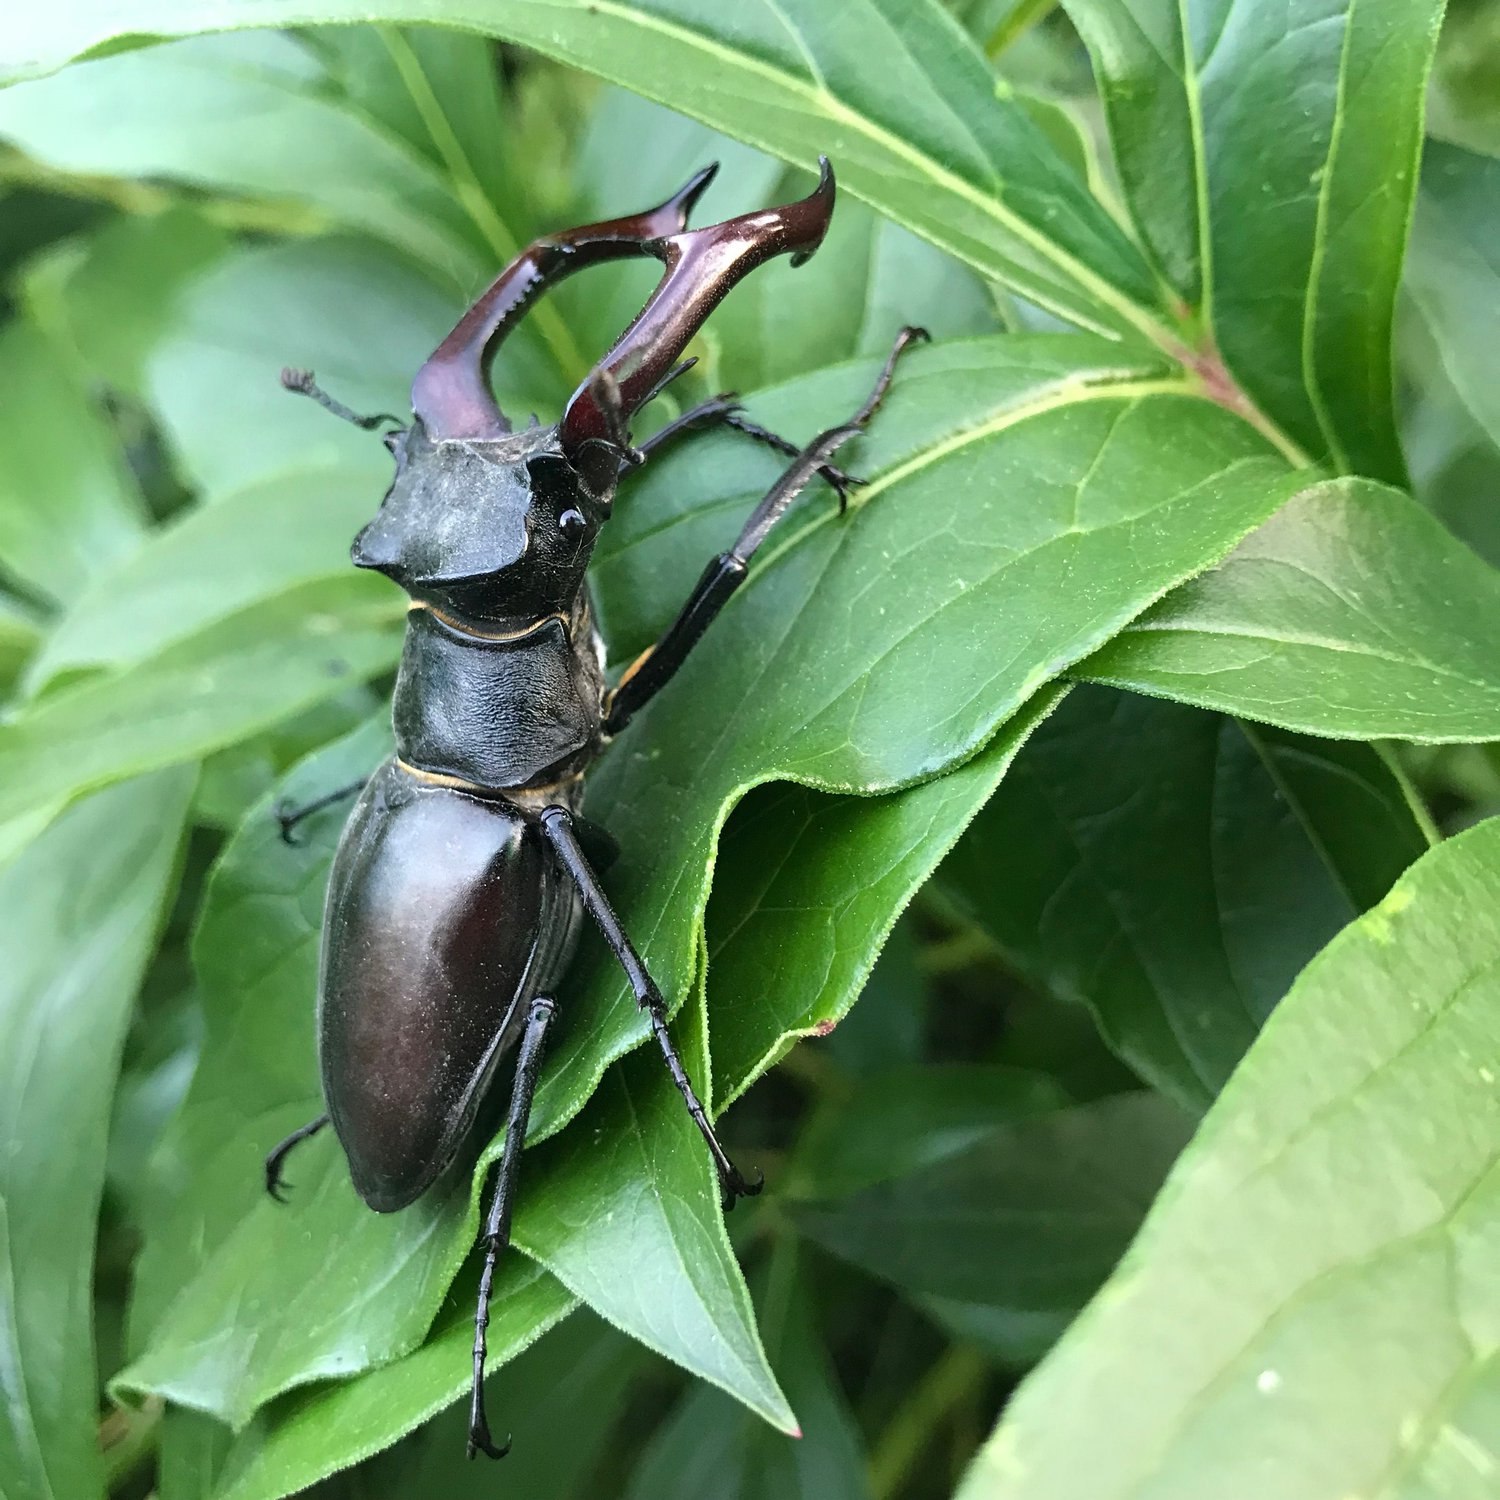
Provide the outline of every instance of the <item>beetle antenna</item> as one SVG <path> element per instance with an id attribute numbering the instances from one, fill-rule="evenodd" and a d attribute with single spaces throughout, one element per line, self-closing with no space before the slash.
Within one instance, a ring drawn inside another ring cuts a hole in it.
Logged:
<path id="1" fill-rule="evenodd" d="M 398 417 L 386 412 L 363 417 L 332 397 L 317 384 L 311 371 L 287 367 L 281 371 L 281 385 L 289 391 L 308 396 L 336 416 L 364 430 L 375 430 L 382 422 L 389 422 L 400 428 L 404 425 Z"/>

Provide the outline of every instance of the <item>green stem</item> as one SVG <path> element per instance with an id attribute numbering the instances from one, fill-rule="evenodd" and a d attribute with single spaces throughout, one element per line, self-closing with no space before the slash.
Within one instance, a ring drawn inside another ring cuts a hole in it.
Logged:
<path id="1" fill-rule="evenodd" d="M 173 189 L 130 179 L 68 172 L 48 167 L 18 153 L 0 151 L 0 183 L 32 187 L 80 200 L 106 203 L 131 216 L 152 217 L 163 213 L 179 203 L 188 202 L 204 219 L 229 229 L 277 235 L 314 235 L 327 233 L 333 222 L 316 208 L 289 200 L 269 200 L 226 198 L 186 199 Z"/>
<path id="2" fill-rule="evenodd" d="M 1391 741 L 1373 741 L 1372 746 L 1397 783 L 1408 808 L 1429 847 L 1435 847 L 1443 841 L 1443 836 L 1422 796 L 1401 759 L 1397 748 Z"/>
<path id="3" fill-rule="evenodd" d="M 376 28 L 451 177 L 458 198 L 498 260 L 504 264 L 514 259 L 522 248 L 489 199 L 416 54 L 400 31 L 384 25 Z M 530 315 L 565 379 L 572 381 L 582 380 L 591 367 L 555 306 L 542 301 L 533 308 Z"/>
<path id="4" fill-rule="evenodd" d="M 889 1421 L 869 1460 L 869 1476 L 873 1500 L 888 1500 L 900 1490 L 950 1411 L 960 1404 L 987 1372 L 987 1361 L 974 1349 L 965 1345 L 952 1345 L 929 1369 L 908 1398 Z"/>
<path id="5" fill-rule="evenodd" d="M 995 61 L 1029 30 L 1049 15 L 1056 6 L 1057 0 L 1019 0 L 997 25 L 984 45 L 984 52 L 991 61 Z"/>

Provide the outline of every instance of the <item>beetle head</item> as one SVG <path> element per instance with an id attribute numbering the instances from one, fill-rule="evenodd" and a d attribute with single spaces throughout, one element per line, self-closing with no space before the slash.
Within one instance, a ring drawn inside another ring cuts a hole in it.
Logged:
<path id="1" fill-rule="evenodd" d="M 377 515 L 357 536 L 351 553 L 355 564 L 389 575 L 412 596 L 479 621 L 525 621 L 567 608 L 579 592 L 600 525 L 608 516 L 618 458 L 610 451 L 608 479 L 596 459 L 593 470 L 576 468 L 557 446 L 556 429 L 533 428 L 482 441 L 433 440 L 419 421 L 391 440 L 397 473 Z"/>
<path id="2" fill-rule="evenodd" d="M 469 617 L 487 620 L 522 620 L 568 607 L 579 590 L 599 527 L 607 517 L 621 466 L 631 458 L 629 422 L 678 370 L 681 354 L 715 306 L 743 276 L 770 257 L 790 252 L 796 265 L 818 248 L 831 216 L 835 189 L 831 167 L 822 157 L 819 186 L 806 199 L 688 232 L 687 215 L 717 169 L 705 168 L 662 204 L 641 214 L 576 228 L 535 242 L 502 272 L 422 366 L 412 385 L 413 426 L 387 437 L 398 471 L 379 513 L 354 542 L 354 562 L 387 573 L 417 598 L 450 605 Z M 573 396 L 558 427 L 514 431 L 490 392 L 488 370 L 501 341 L 541 287 L 587 265 L 628 256 L 652 256 L 665 263 L 663 278 L 641 312 Z"/>

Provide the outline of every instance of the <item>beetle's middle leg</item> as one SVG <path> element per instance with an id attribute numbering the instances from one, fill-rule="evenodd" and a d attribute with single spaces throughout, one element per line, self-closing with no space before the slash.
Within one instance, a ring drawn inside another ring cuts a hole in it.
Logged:
<path id="1" fill-rule="evenodd" d="M 531 1001 L 518 1053 L 503 1147 L 482 1239 L 485 1249 L 476 1310 L 469 1432 L 467 1450 L 471 1460 L 481 1450 L 493 1459 L 503 1457 L 510 1447 L 509 1440 L 498 1446 L 493 1442 L 485 1411 L 483 1385 L 492 1283 L 498 1260 L 508 1245 L 520 1160 L 541 1065 L 546 1033 L 557 1007 L 550 997 L 537 997 Z"/>
<path id="2" fill-rule="evenodd" d="M 330 1115 L 324 1113 L 293 1131 L 274 1147 L 264 1160 L 265 1188 L 268 1195 L 279 1202 L 286 1202 L 285 1188 L 289 1186 L 282 1178 L 282 1168 L 289 1153 L 303 1141 L 316 1135 L 330 1123 Z"/>
<path id="3" fill-rule="evenodd" d="M 564 808 L 553 805 L 540 814 L 541 829 L 582 898 L 584 905 L 622 968 L 641 1008 L 649 1014 L 651 1026 L 674 1082 L 709 1149 L 718 1176 L 725 1209 L 730 1208 L 738 1197 L 756 1195 L 764 1184 L 759 1180 L 750 1183 L 736 1168 L 724 1150 L 684 1068 L 668 1030 L 665 1001 L 619 921 L 586 858 L 576 833 L 572 815 Z"/>
<path id="4" fill-rule="evenodd" d="M 605 736 L 613 736 L 671 679 L 726 602 L 747 577 L 749 562 L 786 510 L 840 446 L 861 433 L 886 396 L 899 356 L 914 341 L 928 338 L 924 329 L 903 327 L 867 400 L 847 421 L 821 433 L 802 449 L 753 511 L 732 548 L 712 559 L 678 616 L 658 642 L 624 674 L 611 695 L 604 726 Z"/>

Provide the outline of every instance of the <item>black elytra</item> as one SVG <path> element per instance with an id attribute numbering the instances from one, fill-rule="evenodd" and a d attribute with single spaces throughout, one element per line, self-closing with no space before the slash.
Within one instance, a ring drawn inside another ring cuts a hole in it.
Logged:
<path id="1" fill-rule="evenodd" d="M 266 1159 L 267 1190 L 281 1196 L 281 1164 L 294 1145 L 331 1122 L 360 1197 L 377 1212 L 401 1210 L 433 1186 L 463 1144 L 504 1055 L 517 1050 L 504 1143 L 482 1237 L 484 1260 L 475 1325 L 469 1453 L 503 1454 L 487 1428 L 482 1385 L 490 1284 L 508 1236 L 522 1149 L 545 1044 L 584 917 L 593 921 L 619 962 L 714 1162 L 725 1202 L 758 1191 L 727 1158 L 671 1041 L 663 998 L 609 903 L 587 852 L 598 834 L 578 816 L 585 767 L 672 676 L 741 581 L 756 550 L 795 497 L 820 473 L 844 500 L 851 481 L 829 462 L 879 408 L 901 351 L 923 331 L 903 328 L 866 403 L 848 419 L 800 448 L 747 420 L 727 393 L 685 413 L 637 450 L 629 440 L 630 419 L 680 371 L 682 353 L 717 302 L 750 270 L 779 253 L 801 262 L 822 242 L 834 206 L 835 178 L 825 157 L 817 188 L 805 199 L 690 232 L 687 215 L 717 169 L 706 168 L 654 210 L 541 238 L 522 252 L 467 312 L 414 378 L 411 424 L 383 434 L 397 470 L 378 513 L 353 542 L 352 561 L 390 576 L 412 599 L 393 705 L 396 752 L 368 781 L 279 816 L 288 842 L 300 817 L 358 789 L 338 848 L 327 893 L 318 996 L 318 1054 L 327 1113 L 288 1137 Z M 712 559 L 677 618 L 654 647 L 611 688 L 589 601 L 585 570 L 621 478 L 669 440 L 719 422 L 792 456 L 786 470 L 749 517 L 734 547 Z M 498 344 L 539 290 L 575 270 L 632 255 L 664 261 L 662 281 L 631 325 L 573 395 L 557 425 L 513 430 L 489 391 L 488 370 Z M 396 418 L 359 417 L 320 390 L 309 373 L 285 370 L 283 384 L 370 430 Z"/>

